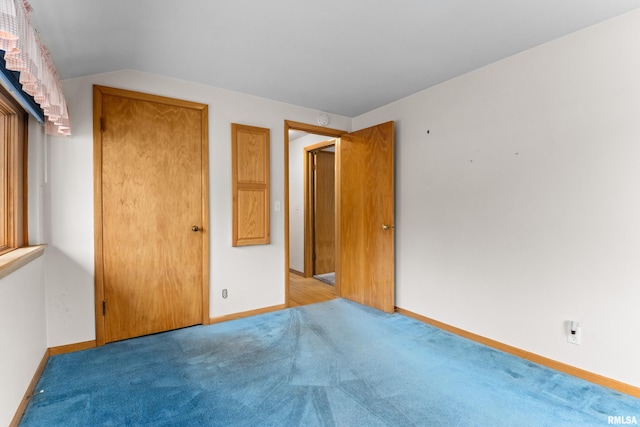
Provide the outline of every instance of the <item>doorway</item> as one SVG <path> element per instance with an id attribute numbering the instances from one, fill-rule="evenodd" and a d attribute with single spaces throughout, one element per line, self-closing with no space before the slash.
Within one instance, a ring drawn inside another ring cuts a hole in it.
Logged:
<path id="1" fill-rule="evenodd" d="M 286 182 L 285 195 L 285 236 L 286 240 L 285 251 L 287 285 L 285 290 L 286 302 L 291 306 L 299 305 L 303 293 L 308 302 L 319 302 L 314 299 L 337 294 L 334 286 L 313 279 L 314 271 L 331 273 L 335 270 L 330 256 L 323 255 L 330 252 L 335 259 L 335 250 L 330 248 L 335 239 L 335 232 L 330 231 L 334 226 L 325 223 L 321 224 L 320 237 L 314 228 L 314 217 L 327 218 L 327 211 L 335 211 L 335 206 L 325 206 L 323 210 L 317 202 L 315 181 L 314 160 L 318 152 L 329 153 L 327 157 L 335 156 L 335 138 L 345 133 L 345 131 L 286 121 L 285 126 L 285 178 Z M 321 198 L 334 198 L 335 184 L 325 180 L 319 194 Z M 321 248 L 321 252 L 316 251 L 317 267 L 313 261 L 314 245 L 314 235 L 320 238 L 315 240 Z M 329 168 L 334 169 L 333 165 L 322 170 L 324 176 Z M 324 237 L 330 233 L 334 235 L 333 239 Z M 332 186 L 333 192 L 323 191 Z M 315 206 L 320 210 L 315 216 Z M 331 219 L 335 220 L 335 212 Z"/>
<path id="2" fill-rule="evenodd" d="M 288 278 L 291 268 L 291 212 L 290 169 L 295 171 L 295 166 L 290 168 L 290 131 L 294 130 L 337 138 L 335 159 L 335 204 L 335 288 L 337 296 L 390 313 L 394 311 L 395 290 L 394 209 L 394 122 L 389 122 L 352 132 L 346 132 L 293 122 L 285 121 L 285 273 Z M 285 284 L 285 301 L 289 304 L 289 279 Z"/>
<path id="3" fill-rule="evenodd" d="M 335 197 L 335 174 L 335 140 L 331 139 L 304 147 L 304 264 L 304 277 L 312 277 L 335 286 Z"/>
<path id="4" fill-rule="evenodd" d="M 306 215 L 311 215 L 311 244 L 312 272 L 313 277 L 331 284 L 335 284 L 335 145 L 326 148 L 310 152 L 308 156 L 311 163 L 311 170 L 309 186 L 309 193 L 311 208 Z"/>

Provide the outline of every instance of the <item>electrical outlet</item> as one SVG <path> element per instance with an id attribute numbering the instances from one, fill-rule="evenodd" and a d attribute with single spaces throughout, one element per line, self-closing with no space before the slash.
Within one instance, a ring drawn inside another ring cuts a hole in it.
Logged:
<path id="1" fill-rule="evenodd" d="M 576 327 L 576 329 L 575 334 L 572 334 L 570 329 L 568 332 L 567 338 L 567 342 L 573 344 L 577 345 L 581 345 L 581 327 Z"/>

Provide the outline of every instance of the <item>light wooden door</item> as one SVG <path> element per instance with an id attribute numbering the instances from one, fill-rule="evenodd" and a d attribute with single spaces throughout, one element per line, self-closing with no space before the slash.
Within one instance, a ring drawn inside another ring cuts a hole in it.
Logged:
<path id="1" fill-rule="evenodd" d="M 341 297 L 390 313 L 394 311 L 394 130 L 394 122 L 390 122 L 343 135 L 338 144 L 339 186 L 338 199 L 338 257 L 340 265 L 337 269 L 338 290 Z"/>
<path id="2" fill-rule="evenodd" d="M 100 87 L 94 88 L 94 113 L 98 116 L 100 131 L 96 138 L 96 213 L 97 307 L 102 302 L 102 311 L 98 307 L 97 341 L 109 342 L 193 325 L 206 322 L 209 302 L 202 299 L 208 294 L 208 271 L 207 207 L 207 109 L 205 105 Z"/>
<path id="3" fill-rule="evenodd" d="M 314 253 L 315 257 L 314 266 L 314 274 L 321 274 L 335 272 L 335 155 L 333 152 L 321 151 L 314 152 Z"/>

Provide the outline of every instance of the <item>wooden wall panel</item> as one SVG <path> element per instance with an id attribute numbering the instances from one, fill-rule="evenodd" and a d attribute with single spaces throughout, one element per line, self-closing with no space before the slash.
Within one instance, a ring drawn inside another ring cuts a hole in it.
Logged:
<path id="1" fill-rule="evenodd" d="M 238 241 L 248 244 L 255 242 L 259 244 L 268 239 L 269 230 L 268 225 L 265 220 L 265 212 L 268 208 L 269 203 L 268 198 L 268 193 L 266 189 L 241 189 L 238 189 L 238 215 L 237 219 L 238 223 Z"/>
<path id="2" fill-rule="evenodd" d="M 232 246 L 239 246 L 263 244 L 270 244 L 270 129 L 237 124 L 232 124 L 232 165 L 233 221 Z"/>

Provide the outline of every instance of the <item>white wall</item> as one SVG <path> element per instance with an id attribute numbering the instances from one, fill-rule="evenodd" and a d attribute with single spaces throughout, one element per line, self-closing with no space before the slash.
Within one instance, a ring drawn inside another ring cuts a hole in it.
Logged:
<path id="1" fill-rule="evenodd" d="M 304 148 L 319 142 L 326 141 L 330 137 L 319 135 L 309 134 L 290 142 L 289 148 L 289 187 L 290 215 L 289 219 L 290 225 L 290 268 L 304 273 L 304 166 Z"/>
<path id="2" fill-rule="evenodd" d="M 0 280 L 0 340 L 3 344 L 4 349 L 0 354 L 0 377 L 2 381 L 0 388 L 0 425 L 8 425 L 13 417 L 32 378 L 47 349 L 45 315 L 45 299 L 43 258 L 40 257 Z"/>
<path id="3" fill-rule="evenodd" d="M 353 119 L 354 130 L 392 119 L 397 124 L 397 270 L 396 294 L 398 306 L 487 337 L 640 387 L 640 335 L 636 330 L 640 322 L 640 220 L 640 12 L 634 12 L 511 57 Z M 565 320 L 577 319 L 583 327 L 583 345 L 577 346 L 566 343 Z"/>
<path id="4" fill-rule="evenodd" d="M 271 245 L 231 248 L 231 210 L 230 123 L 239 123 L 269 128 L 271 132 L 271 186 L 272 208 L 278 200 L 284 207 L 284 120 L 290 120 L 307 123 L 315 123 L 318 111 L 183 81 L 132 71 L 123 71 L 63 81 L 65 95 L 69 104 L 74 136 L 70 139 L 52 138 L 49 145 L 48 160 L 49 193 L 46 202 L 51 229 L 50 252 L 46 268 L 48 296 L 49 347 L 95 339 L 93 303 L 94 287 L 92 121 L 92 85 L 97 84 L 209 104 L 210 170 L 211 278 L 211 317 L 266 307 L 284 303 L 284 211 L 271 213 Z M 350 129 L 351 119 L 339 116 L 331 116 L 332 127 Z M 222 299 L 221 290 L 228 289 L 228 299 Z"/>
<path id="5" fill-rule="evenodd" d="M 40 257 L 10 274 L 0 280 L 0 342 L 4 344 L 0 355 L 0 425 L 9 425 L 40 362 L 45 354 L 47 347 L 45 309 L 44 258 Z M 40 243 L 41 222 L 41 178 L 38 159 L 42 159 L 43 137 L 42 129 L 34 120 L 30 120 L 29 129 L 29 176 L 28 180 L 29 190 L 29 227 L 30 243 Z"/>

